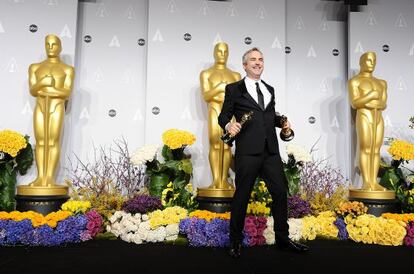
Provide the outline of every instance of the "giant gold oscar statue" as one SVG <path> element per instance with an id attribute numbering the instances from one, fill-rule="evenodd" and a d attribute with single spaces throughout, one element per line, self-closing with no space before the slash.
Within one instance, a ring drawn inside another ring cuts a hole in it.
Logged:
<path id="1" fill-rule="evenodd" d="M 382 116 L 382 111 L 386 108 L 387 100 L 387 83 L 383 80 L 373 77 L 373 72 L 376 65 L 376 54 L 373 52 L 366 52 L 360 58 L 360 72 L 348 81 L 348 85 L 350 100 L 352 106 L 356 111 L 356 119 L 355 117 L 356 130 L 359 146 L 359 166 L 363 182 L 361 189 L 350 189 L 350 198 L 365 199 L 390 200 L 395 198 L 395 192 L 384 189 L 377 181 L 377 177 L 380 165 L 380 149 L 383 142 L 384 134 L 384 122 Z"/>
<path id="2" fill-rule="evenodd" d="M 36 98 L 36 104 L 34 109 L 33 118 L 34 135 L 36 140 L 35 151 L 35 157 L 38 175 L 36 179 L 28 185 L 22 185 L 17 187 L 17 194 L 16 198 L 19 210 L 26 206 L 37 209 L 37 211 L 49 211 L 52 206 L 57 202 L 67 199 L 68 190 L 68 186 L 58 185 L 55 181 L 55 177 L 59 160 L 61 147 L 61 136 L 65 113 L 65 101 L 69 98 L 73 86 L 74 74 L 74 68 L 62 62 L 60 58 L 60 53 L 62 48 L 60 39 L 54 35 L 47 35 L 45 39 L 45 47 L 47 58 L 43 62 L 30 65 L 29 70 L 29 82 L 30 94 Z"/>
<path id="3" fill-rule="evenodd" d="M 208 188 L 198 188 L 198 196 L 209 197 L 232 197 L 234 193 L 234 187 L 228 182 L 229 170 L 232 158 L 231 148 L 221 140 L 223 132 L 218 123 L 218 117 L 221 111 L 224 100 L 225 90 L 226 85 L 237 81 L 241 79 L 240 74 L 226 67 L 229 53 L 228 45 L 222 42 L 215 45 L 214 50 L 214 57 L 215 61 L 214 65 L 200 73 L 200 84 L 203 97 L 208 104 L 208 117 L 209 153 L 209 161 L 213 180 L 211 184 Z"/>

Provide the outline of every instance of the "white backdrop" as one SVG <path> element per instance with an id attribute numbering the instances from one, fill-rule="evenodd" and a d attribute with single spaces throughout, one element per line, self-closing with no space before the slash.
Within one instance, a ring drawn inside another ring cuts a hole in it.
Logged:
<path id="1" fill-rule="evenodd" d="M 346 88 L 348 73 L 358 69 L 358 59 L 363 50 L 375 50 L 378 56 L 377 76 L 388 81 L 390 98 L 385 115 L 387 135 L 402 134 L 412 112 L 413 60 L 414 51 L 413 28 L 414 8 L 411 0 L 388 1 L 384 0 L 370 1 L 368 6 L 360 12 L 349 13 L 342 1 L 302 0 L 273 0 L 251 1 L 247 0 L 219 1 L 187 0 L 99 0 L 95 1 L 55 0 L 0 0 L 0 96 L 1 104 L 0 129 L 10 128 L 32 136 L 32 113 L 34 102 L 28 91 L 27 70 L 29 64 L 45 59 L 43 42 L 45 34 L 54 33 L 62 38 L 63 48 L 62 57 L 65 62 L 76 67 L 75 87 L 67 110 L 62 151 L 62 166 L 67 166 L 67 159 L 75 153 L 87 162 L 93 146 L 109 146 L 114 139 L 126 138 L 131 150 L 148 143 L 161 143 L 161 132 L 173 127 L 191 131 L 197 136 L 197 141 L 192 148 L 195 186 L 207 186 L 211 180 L 208 158 L 207 109 L 199 88 L 199 72 L 213 64 L 213 47 L 216 42 L 223 41 L 229 44 L 229 67 L 243 74 L 241 56 L 244 51 L 255 45 L 264 52 L 266 68 L 263 79 L 276 88 L 276 109 L 290 118 L 296 133 L 295 142 L 308 148 L 319 138 L 317 157 L 328 157 L 334 166 L 339 166 L 347 178 L 358 180 L 354 167 L 355 145 L 351 140 L 353 127 Z M 19 178 L 19 184 L 29 182 L 34 175 L 33 170 L 25 179 Z M 37 26 L 37 32 L 29 31 L 32 24 Z M 383 45 L 389 45 L 389 52 L 383 52 Z M 152 113 L 155 107 L 159 109 L 159 114 Z M 60 179 L 66 176 L 61 168 Z M 246 37 L 251 39 L 251 44 L 246 44 Z M 281 152 L 286 145 L 281 141 Z"/>

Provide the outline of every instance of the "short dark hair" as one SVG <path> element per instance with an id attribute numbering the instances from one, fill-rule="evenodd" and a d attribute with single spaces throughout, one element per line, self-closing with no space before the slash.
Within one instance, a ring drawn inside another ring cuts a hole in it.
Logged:
<path id="1" fill-rule="evenodd" d="M 245 64 L 247 63 L 247 58 L 248 54 L 254 51 L 256 51 L 262 54 L 263 56 L 263 53 L 261 52 L 259 48 L 255 47 L 254 47 L 250 49 L 243 54 L 242 59 L 242 63 Z"/>

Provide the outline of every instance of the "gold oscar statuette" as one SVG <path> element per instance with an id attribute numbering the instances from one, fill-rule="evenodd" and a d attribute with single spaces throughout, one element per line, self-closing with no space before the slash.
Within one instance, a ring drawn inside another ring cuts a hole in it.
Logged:
<path id="1" fill-rule="evenodd" d="M 34 133 L 36 142 L 35 147 L 35 158 L 37 169 L 37 177 L 33 182 L 28 185 L 22 185 L 17 187 L 17 194 L 28 196 L 43 196 L 68 195 L 68 187 L 56 183 L 55 178 L 61 150 L 61 136 L 65 113 L 65 101 L 69 99 L 72 90 L 74 77 L 74 68 L 62 62 L 59 56 L 61 52 L 62 48 L 60 39 L 55 35 L 47 35 L 45 39 L 45 47 L 47 59 L 39 63 L 31 64 L 29 68 L 29 82 L 30 94 L 36 98 L 36 103 L 33 114 L 33 121 Z"/>
<path id="2" fill-rule="evenodd" d="M 361 189 L 350 189 L 350 198 L 374 199 L 383 200 L 390 200 L 395 198 L 395 192 L 383 188 L 377 181 L 377 176 L 380 165 L 380 149 L 382 145 L 384 136 L 384 123 L 382 115 L 382 111 L 386 108 L 387 100 L 387 82 L 373 76 L 373 72 L 376 64 L 376 54 L 373 52 L 366 52 L 360 58 L 360 72 L 348 81 L 348 87 L 351 105 L 356 111 L 355 123 L 359 148 L 359 167 L 363 182 Z"/>
<path id="3" fill-rule="evenodd" d="M 281 117 L 282 129 L 280 132 L 280 137 L 283 141 L 287 142 L 292 140 L 294 137 L 294 132 L 290 127 L 286 128 L 285 127 L 287 123 L 288 119 L 286 116 L 282 115 Z"/>
<path id="4" fill-rule="evenodd" d="M 208 188 L 200 188 L 197 195 L 207 197 L 232 197 L 234 193 L 234 188 L 228 181 L 228 175 L 232 157 L 231 148 L 226 144 L 222 142 L 220 138 L 223 132 L 218 123 L 218 117 L 221 111 L 225 95 L 225 89 L 226 85 L 240 80 L 242 76 L 237 72 L 233 71 L 226 67 L 229 53 L 228 44 L 221 42 L 215 45 L 213 55 L 216 62 L 209 68 L 200 72 L 200 86 L 203 97 L 208 105 L 208 126 L 209 148 L 209 161 L 213 180 Z"/>
<path id="5" fill-rule="evenodd" d="M 228 132 L 225 133 L 225 134 L 221 136 L 221 140 L 228 145 L 231 146 L 235 139 L 235 136 L 232 135 Z M 250 111 L 250 112 L 243 114 L 241 119 L 239 123 L 243 128 L 243 126 L 247 121 L 251 120 L 253 115 L 253 111 Z"/>

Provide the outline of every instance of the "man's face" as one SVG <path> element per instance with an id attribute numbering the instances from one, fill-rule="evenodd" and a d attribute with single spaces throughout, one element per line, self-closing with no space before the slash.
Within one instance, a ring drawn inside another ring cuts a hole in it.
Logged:
<path id="1" fill-rule="evenodd" d="M 260 77 L 263 71 L 264 67 L 264 62 L 263 57 L 261 53 L 257 51 L 253 51 L 248 54 L 246 63 L 244 65 L 243 63 L 244 70 L 245 70 L 248 77 L 254 79 L 260 79 Z"/>
<path id="2" fill-rule="evenodd" d="M 215 48 L 214 55 L 216 63 L 221 64 L 225 64 L 227 63 L 228 55 L 228 48 L 226 44 L 224 43 L 219 43 Z"/>
<path id="3" fill-rule="evenodd" d="M 46 52 L 48 57 L 58 57 L 61 51 L 61 44 L 59 40 L 55 37 L 51 36 L 46 37 L 45 46 Z"/>
<path id="4" fill-rule="evenodd" d="M 373 72 L 375 68 L 376 62 L 376 56 L 373 54 L 367 54 L 366 57 L 361 60 L 361 67 L 362 71 L 367 72 Z"/>

